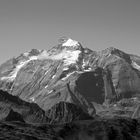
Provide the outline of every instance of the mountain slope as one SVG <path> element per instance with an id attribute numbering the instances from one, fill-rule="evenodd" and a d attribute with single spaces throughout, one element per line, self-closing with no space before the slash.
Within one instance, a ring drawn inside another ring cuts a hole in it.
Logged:
<path id="1" fill-rule="evenodd" d="M 45 112 L 36 104 L 34 103 L 30 103 L 23 101 L 17 97 L 13 96 L 8 93 L 1 90 L 0 91 L 0 120 L 13 121 L 18 121 L 30 123 L 44 123 L 48 121 L 49 119 L 45 116 Z"/>
<path id="2" fill-rule="evenodd" d="M 13 96 L 8 93 L 1 90 L 0 91 L 0 121 L 18 121 L 27 123 L 32 124 L 53 124 L 59 124 L 66 123 L 79 120 L 83 120 L 92 119 L 87 113 L 83 111 L 80 107 L 70 103 L 65 102 L 61 102 L 55 105 L 45 112 L 45 111 L 41 109 L 38 105 L 34 103 L 30 103 L 23 101 L 17 97 L 15 96 Z"/>

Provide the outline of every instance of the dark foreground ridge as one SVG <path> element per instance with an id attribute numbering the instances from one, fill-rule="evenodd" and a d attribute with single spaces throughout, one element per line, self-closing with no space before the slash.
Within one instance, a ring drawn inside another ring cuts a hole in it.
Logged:
<path id="1" fill-rule="evenodd" d="M 50 109 L 46 111 L 42 110 L 38 105 L 34 103 L 30 103 L 23 101 L 17 97 L 13 96 L 8 93 L 1 90 L 0 91 L 0 120 L 3 121 L 15 121 L 24 122 L 30 124 L 53 124 L 59 124 L 66 123 L 79 120 L 83 120 L 92 119 L 93 117 L 86 113 L 79 107 L 73 104 L 64 102 L 61 102 L 57 104 Z"/>
<path id="2" fill-rule="evenodd" d="M 0 125 L 0 139 L 7 140 L 22 140 L 20 139 L 29 140 L 139 140 L 140 138 L 140 124 L 138 120 L 127 118 L 119 118 L 115 117 L 117 118 L 104 119 L 100 118 L 95 118 L 92 120 L 79 121 L 61 125 L 54 125 L 44 124 L 34 126 L 27 124 L 19 122 L 1 122 Z"/>

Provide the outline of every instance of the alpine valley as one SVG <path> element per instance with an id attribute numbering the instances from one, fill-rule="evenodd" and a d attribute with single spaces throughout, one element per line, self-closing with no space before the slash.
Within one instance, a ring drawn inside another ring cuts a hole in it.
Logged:
<path id="1" fill-rule="evenodd" d="M 94 51 L 83 47 L 79 42 L 66 37 L 62 37 L 57 45 L 48 50 L 41 50 L 33 49 L 7 61 L 0 66 L 0 140 L 140 140 L 140 57 L 132 54 L 129 54 L 115 48 L 111 47 L 101 51 Z"/>

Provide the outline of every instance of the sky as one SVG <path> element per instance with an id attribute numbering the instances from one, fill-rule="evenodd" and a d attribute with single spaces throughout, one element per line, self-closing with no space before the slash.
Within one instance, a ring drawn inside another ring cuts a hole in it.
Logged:
<path id="1" fill-rule="evenodd" d="M 58 43 L 58 39 L 62 37 L 62 36 L 66 36 L 78 41 L 84 46 L 82 47 L 87 47 L 95 51 L 103 50 L 109 47 L 114 47 L 126 52 L 138 55 L 140 55 L 140 0 L 0 0 L 0 64 L 11 58 L 19 55 L 34 48 L 35 49 L 45 49 L 47 50 L 54 46 Z"/>

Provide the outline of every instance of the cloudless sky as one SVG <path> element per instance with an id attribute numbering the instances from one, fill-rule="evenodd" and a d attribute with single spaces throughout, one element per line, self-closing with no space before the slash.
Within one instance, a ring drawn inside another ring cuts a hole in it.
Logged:
<path id="1" fill-rule="evenodd" d="M 91 49 L 97 51 L 107 48 L 111 46 L 122 50 L 126 52 L 135 54 L 140 55 L 140 0 L 0 0 L 0 63 L 1 63 L 14 56 L 18 56 L 19 54 L 27 51 L 33 48 L 40 49 L 48 49 L 52 47 L 57 44 L 57 40 L 62 36 L 66 36 L 79 41 L 83 46 Z"/>

